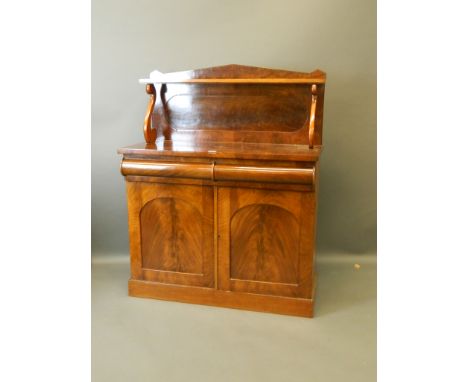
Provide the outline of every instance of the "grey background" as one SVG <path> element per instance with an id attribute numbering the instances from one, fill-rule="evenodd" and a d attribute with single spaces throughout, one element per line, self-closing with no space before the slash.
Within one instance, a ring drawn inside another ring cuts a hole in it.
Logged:
<path id="1" fill-rule="evenodd" d="M 317 238 L 317 255 L 336 253 L 362 254 L 376 252 L 376 5 L 374 0 L 292 0 L 288 1 L 266 0 L 240 0 L 230 1 L 208 0 L 92 0 L 92 255 L 128 255 L 126 198 L 124 180 L 119 171 L 120 159 L 116 152 L 117 147 L 143 142 L 142 123 L 148 99 L 143 86 L 136 81 L 155 69 L 165 72 L 192 69 L 233 63 L 299 71 L 311 71 L 319 67 L 327 73 L 324 126 L 324 151 L 322 155 Z"/>

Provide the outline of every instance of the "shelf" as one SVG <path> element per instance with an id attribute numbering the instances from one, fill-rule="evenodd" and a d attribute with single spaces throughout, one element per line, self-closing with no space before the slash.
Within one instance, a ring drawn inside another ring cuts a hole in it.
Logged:
<path id="1" fill-rule="evenodd" d="M 326 80 L 323 78 L 220 78 L 198 79 L 163 79 L 165 78 L 155 79 L 147 78 L 149 79 L 140 79 L 139 82 L 143 84 L 323 84 Z"/>

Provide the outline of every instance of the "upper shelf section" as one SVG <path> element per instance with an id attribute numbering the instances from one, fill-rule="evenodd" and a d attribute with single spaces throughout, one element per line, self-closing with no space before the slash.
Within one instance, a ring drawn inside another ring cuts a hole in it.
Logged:
<path id="1" fill-rule="evenodd" d="M 178 72 L 166 73 L 162 73 L 158 71 L 154 71 L 150 74 L 150 78 L 138 80 L 144 84 L 174 84 L 178 83 L 191 84 L 205 84 L 209 83 L 213 84 L 323 84 L 326 80 L 326 74 L 319 70 L 309 73 L 296 72 L 283 70 L 278 70 L 232 64 L 223 66 Z"/>
<path id="2" fill-rule="evenodd" d="M 296 72 L 238 65 L 227 65 L 216 67 L 164 74 L 157 71 L 152 72 L 149 79 L 139 81 L 146 84 L 146 90 L 150 97 L 144 124 L 144 134 L 146 142 L 151 144 L 161 137 L 165 140 L 177 142 L 223 142 L 285 144 L 297 144 L 313 146 L 322 144 L 322 126 L 325 83 L 326 74 L 318 69 L 310 73 Z"/>

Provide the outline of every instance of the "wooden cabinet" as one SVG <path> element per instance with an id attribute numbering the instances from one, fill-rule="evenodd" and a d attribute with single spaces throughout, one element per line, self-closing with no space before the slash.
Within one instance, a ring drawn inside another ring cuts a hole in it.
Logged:
<path id="1" fill-rule="evenodd" d="M 154 73 L 146 82 L 150 99 L 144 125 L 146 143 L 123 148 L 118 151 L 123 155 L 121 170 L 126 179 L 128 203 L 131 269 L 129 295 L 312 317 L 315 289 L 314 258 L 318 171 L 318 162 L 322 147 L 322 123 L 325 74 L 321 72 L 301 73 L 231 65 L 220 67 L 166 74 Z"/>

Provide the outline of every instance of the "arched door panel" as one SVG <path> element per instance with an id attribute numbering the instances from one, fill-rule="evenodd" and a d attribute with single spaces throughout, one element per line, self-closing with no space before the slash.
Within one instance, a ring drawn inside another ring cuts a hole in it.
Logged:
<path id="1" fill-rule="evenodd" d="M 314 219 L 315 203 L 313 193 L 309 192 L 238 188 L 222 188 L 218 189 L 218 285 L 224 290 L 295 297 L 310 298 L 312 290 Z"/>
<path id="2" fill-rule="evenodd" d="M 129 203 L 129 226 L 131 237 L 132 278 L 171 284 L 210 287 L 214 286 L 214 265 L 213 188 L 208 186 L 134 182 L 127 182 Z"/>

